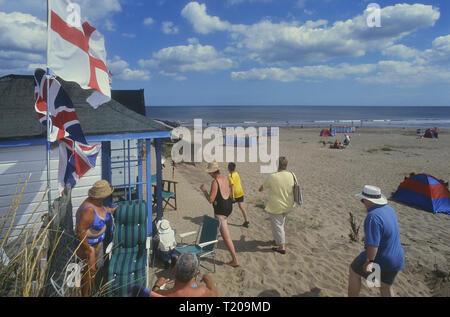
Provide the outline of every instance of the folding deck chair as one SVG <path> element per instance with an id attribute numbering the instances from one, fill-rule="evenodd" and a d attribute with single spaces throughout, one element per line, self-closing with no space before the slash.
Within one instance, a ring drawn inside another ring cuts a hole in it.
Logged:
<path id="1" fill-rule="evenodd" d="M 168 204 L 171 207 L 175 210 L 177 210 L 176 186 L 179 182 L 168 180 L 162 180 L 162 213 L 163 213 Z M 156 185 L 152 185 L 153 189 L 153 207 L 156 206 L 156 196 L 155 198 L 156 190 Z M 152 183 L 156 183 L 157 181 L 157 175 L 155 174 L 153 175 L 152 176 Z"/>
<path id="2" fill-rule="evenodd" d="M 184 252 L 189 251 L 197 255 L 200 260 L 203 258 L 213 258 L 214 268 L 214 274 L 216 270 L 216 263 L 215 258 L 216 254 L 215 250 L 218 240 L 218 236 L 220 224 L 220 220 L 205 215 L 203 219 L 203 224 L 200 226 L 198 231 L 194 231 L 178 235 L 181 237 L 181 244 L 183 244 L 183 240 L 185 237 L 197 234 L 196 238 L 193 244 L 174 248 L 178 255 Z M 209 271 L 209 269 L 204 266 L 200 261 L 200 265 Z"/>
<path id="3" fill-rule="evenodd" d="M 118 202 L 119 206 L 114 215 L 115 221 L 115 229 L 113 247 L 108 269 L 108 280 L 110 284 L 106 295 L 114 297 L 126 297 L 129 295 L 130 287 L 134 285 L 139 285 L 146 288 L 147 277 L 146 279 L 147 269 L 148 252 L 150 248 L 147 237 L 147 205 L 145 201 L 137 200 L 131 201 Z"/>

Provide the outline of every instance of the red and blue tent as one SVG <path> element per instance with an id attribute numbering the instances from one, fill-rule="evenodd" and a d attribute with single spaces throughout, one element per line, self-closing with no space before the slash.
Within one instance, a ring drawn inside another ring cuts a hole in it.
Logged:
<path id="1" fill-rule="evenodd" d="M 411 174 L 411 176 L 403 181 L 399 186 L 396 192 L 393 194 L 392 199 L 401 202 L 414 205 L 432 213 L 443 213 L 450 214 L 450 193 L 446 185 L 431 175 L 423 174 Z"/>
<path id="2" fill-rule="evenodd" d="M 325 137 L 330 137 L 335 135 L 335 134 L 334 130 L 331 130 L 331 131 L 328 129 L 323 129 L 322 131 L 321 129 L 320 136 Z"/>

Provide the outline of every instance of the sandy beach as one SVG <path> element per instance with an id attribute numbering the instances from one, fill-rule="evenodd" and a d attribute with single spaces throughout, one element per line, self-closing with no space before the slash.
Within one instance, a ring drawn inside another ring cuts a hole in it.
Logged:
<path id="1" fill-rule="evenodd" d="M 248 229 L 242 226 L 243 216 L 236 204 L 228 221 L 230 230 L 240 264 L 238 269 L 225 265 L 231 259 L 223 241 L 220 237 L 217 249 L 217 271 L 212 276 L 221 297 L 240 297 L 277 296 L 286 297 L 309 296 L 347 296 L 348 265 L 363 249 L 363 222 L 367 211 L 355 196 L 365 184 L 377 185 L 388 198 L 409 173 L 427 173 L 446 181 L 450 180 L 450 133 L 442 130 L 438 140 L 416 138 L 415 130 L 393 129 L 372 129 L 364 128 L 351 135 L 351 146 L 344 150 L 337 150 L 322 146 L 321 141 L 332 142 L 336 139 L 342 142 L 345 135 L 326 138 L 319 137 L 320 129 L 282 128 L 280 132 L 280 155 L 288 157 L 289 163 L 288 168 L 298 176 L 303 192 L 304 204 L 288 216 L 286 227 L 287 255 L 272 252 L 273 240 L 268 214 L 262 209 L 266 195 L 257 191 L 268 175 L 260 174 L 260 163 L 237 163 L 237 170 L 241 175 L 250 225 Z M 395 202 L 388 201 L 397 213 L 401 240 L 405 253 L 405 270 L 398 275 L 394 285 L 395 296 L 449 296 L 450 248 L 450 215 L 431 213 Z M 203 183 L 209 188 L 212 179 L 203 170 L 207 163 L 199 163 L 195 165 L 177 164 L 174 179 L 179 182 L 177 186 L 178 211 L 167 208 L 164 216 L 176 230 L 177 234 L 197 229 L 204 214 L 213 215 L 213 209 L 201 193 L 199 186 Z M 357 225 L 361 224 L 358 242 L 350 242 L 349 212 L 353 212 Z M 379 296 L 379 289 L 369 289 L 363 280 L 361 296 Z M 157 263 L 153 271 L 156 276 L 172 276 L 170 269 L 166 270 Z M 172 166 L 166 166 L 162 178 L 172 180 Z M 227 163 L 220 163 L 222 173 L 229 174 L 226 170 Z M 205 265 L 212 269 L 212 262 L 205 260 Z M 201 267 L 201 274 L 208 272 Z"/>

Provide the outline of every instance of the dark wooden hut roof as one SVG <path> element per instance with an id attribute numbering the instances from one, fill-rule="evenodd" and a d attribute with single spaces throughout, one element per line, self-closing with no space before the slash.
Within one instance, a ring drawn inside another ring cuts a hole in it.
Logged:
<path id="1" fill-rule="evenodd" d="M 58 79 L 62 86 L 70 96 L 76 110 L 83 132 L 86 136 L 93 135 L 136 133 L 170 131 L 167 127 L 156 122 L 126 107 L 113 99 L 109 102 L 100 106 L 99 108 L 94 109 L 88 104 L 86 100 L 93 91 L 81 89 L 79 85 L 73 82 L 66 82 L 59 78 Z M 45 137 L 46 133 L 44 126 L 40 123 L 34 108 L 34 77 L 27 75 L 9 75 L 0 78 L 0 140 L 17 139 L 40 138 Z"/>
<path id="2" fill-rule="evenodd" d="M 145 99 L 144 92 L 144 88 L 139 90 L 111 90 L 111 98 L 130 109 L 144 116 L 146 115 Z"/>

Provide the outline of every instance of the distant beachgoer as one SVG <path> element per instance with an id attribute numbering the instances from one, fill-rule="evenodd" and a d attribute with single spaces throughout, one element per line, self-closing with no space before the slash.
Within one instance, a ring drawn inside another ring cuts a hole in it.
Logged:
<path id="1" fill-rule="evenodd" d="M 346 134 L 345 139 L 343 143 L 343 144 L 346 148 L 350 143 L 350 139 L 348 135 L 347 136 Z"/>
<path id="2" fill-rule="evenodd" d="M 180 255 L 175 266 L 175 283 L 174 287 L 168 290 L 161 290 L 162 285 L 166 284 L 169 280 L 161 277 L 156 281 L 152 289 L 152 291 L 160 295 L 168 297 L 218 297 L 218 292 L 211 277 L 207 274 L 203 275 L 201 282 L 205 282 L 205 285 L 196 285 L 195 279 L 199 272 L 198 268 L 199 264 L 197 256 L 193 252 L 186 251 Z"/>
<path id="3" fill-rule="evenodd" d="M 221 235 L 232 257 L 232 261 L 227 264 L 233 267 L 238 267 L 239 264 L 229 230 L 227 220 L 232 211 L 232 201 L 228 179 L 224 176 L 220 174 L 219 166 L 217 162 L 209 163 L 206 171 L 213 179 L 211 185 L 210 194 L 203 183 L 200 188 L 208 201 L 213 205 L 214 211 L 214 215 L 220 222 L 220 229 Z"/>
<path id="4" fill-rule="evenodd" d="M 339 140 L 335 140 L 334 144 L 329 146 L 331 147 L 329 148 L 341 149 L 343 145 L 339 142 L 337 141 Z"/>
<path id="5" fill-rule="evenodd" d="M 92 285 L 94 280 L 97 267 L 97 263 L 103 252 L 103 241 L 105 238 L 107 223 L 109 222 L 111 215 L 118 207 L 111 208 L 103 205 L 104 200 L 110 196 L 114 192 L 114 187 L 105 180 L 99 180 L 88 190 L 88 197 L 79 207 L 76 214 L 76 234 L 80 242 L 83 241 L 77 251 L 77 255 L 81 260 L 87 264 L 82 276 L 82 296 L 89 296 Z"/>
<path id="6" fill-rule="evenodd" d="M 421 129 L 417 129 L 416 134 L 417 138 L 422 138 L 422 134 Z"/>
<path id="7" fill-rule="evenodd" d="M 231 186 L 232 201 L 235 203 L 237 202 L 240 209 L 244 218 L 243 226 L 247 228 L 249 227 L 249 221 L 247 212 L 245 208 L 244 199 L 244 193 L 241 182 L 240 176 L 236 170 L 236 164 L 232 162 L 228 164 L 228 169 L 229 173 L 228 179 Z"/>
<path id="8" fill-rule="evenodd" d="M 368 212 L 364 222 L 365 240 L 364 238 L 365 250 L 350 264 L 349 273 L 348 296 L 354 297 L 359 295 L 361 284 L 361 277 L 367 278 L 371 274 L 374 267 L 374 263 L 379 265 L 381 270 L 380 275 L 381 282 L 380 295 L 384 297 L 390 297 L 394 296 L 392 286 L 399 271 L 404 270 L 404 252 L 400 241 L 399 228 L 396 213 L 389 205 L 385 196 L 381 194 L 380 188 L 374 186 L 366 185 L 363 189 L 362 193 L 357 195 L 366 208 Z"/>
<path id="9" fill-rule="evenodd" d="M 272 231 L 277 247 L 272 248 L 272 250 L 281 254 L 286 254 L 286 249 L 285 232 L 284 228 L 286 217 L 295 207 L 293 191 L 293 187 L 295 183 L 293 174 L 287 171 L 288 160 L 284 157 L 280 157 L 278 161 L 278 172 L 273 174 L 268 177 L 263 185 L 259 189 L 260 192 L 268 189 L 268 201 L 264 210 L 270 214 Z"/>

